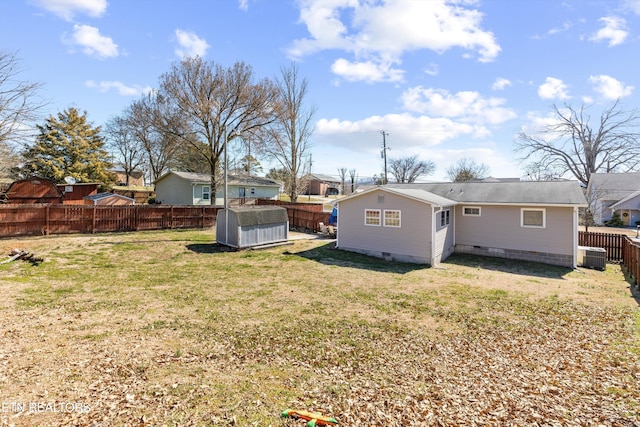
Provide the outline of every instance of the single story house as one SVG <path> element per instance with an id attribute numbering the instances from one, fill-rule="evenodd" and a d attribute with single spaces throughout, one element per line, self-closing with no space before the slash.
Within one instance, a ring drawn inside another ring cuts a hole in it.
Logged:
<path id="1" fill-rule="evenodd" d="M 135 200 L 131 198 L 115 193 L 103 192 L 105 193 L 99 193 L 86 196 L 83 198 L 84 204 L 89 205 L 114 206 L 120 206 L 135 205 Z"/>
<path id="2" fill-rule="evenodd" d="M 211 178 L 209 174 L 173 171 L 169 171 L 155 181 L 156 202 L 164 204 L 185 205 L 224 205 L 224 187 L 222 179 L 214 199 L 212 201 L 211 188 Z M 242 199 L 259 198 L 276 200 L 279 196 L 280 184 L 273 180 L 261 177 L 228 175 L 227 179 L 228 199 Z"/>
<path id="3" fill-rule="evenodd" d="M 315 195 L 328 196 L 341 194 L 340 188 L 341 184 L 341 181 L 329 175 L 319 174 L 308 174 L 303 178 L 308 181 L 307 190 L 304 194 L 311 195 Z"/>
<path id="4" fill-rule="evenodd" d="M 63 193 L 52 180 L 34 176 L 12 182 L 5 194 L 5 198 L 4 202 L 8 204 L 61 204 L 63 201 Z"/>
<path id="5" fill-rule="evenodd" d="M 134 170 L 129 172 L 129 174 L 126 173 L 124 167 L 121 165 L 115 165 L 114 167 L 108 170 L 108 172 L 114 174 L 116 178 L 116 184 L 119 186 L 145 186 L 144 172 L 139 170 Z"/>
<path id="6" fill-rule="evenodd" d="M 625 226 L 635 226 L 640 220 L 640 173 L 595 173 L 590 175 L 590 180 L 588 184 L 586 197 L 595 223 L 601 225 L 610 220 L 615 212 L 619 211 L 621 220 Z"/>
<path id="7" fill-rule="evenodd" d="M 425 264 L 436 266 L 454 252 L 465 253 L 532 261 L 575 268 L 577 264 L 578 246 L 578 209 L 587 205 L 582 189 L 577 181 L 554 181 L 544 182 L 522 181 L 518 182 L 485 182 L 398 184 L 370 187 L 338 201 L 338 231 L 336 244 L 338 248 L 387 259 Z"/>

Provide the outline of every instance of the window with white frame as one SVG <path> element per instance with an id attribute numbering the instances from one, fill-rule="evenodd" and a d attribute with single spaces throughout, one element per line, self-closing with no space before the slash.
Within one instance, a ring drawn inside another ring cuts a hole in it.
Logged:
<path id="1" fill-rule="evenodd" d="M 463 213 L 462 211 L 463 216 L 481 216 L 481 209 L 480 207 L 472 206 L 464 206 L 463 209 Z"/>
<path id="2" fill-rule="evenodd" d="M 381 211 L 378 209 L 365 209 L 365 225 L 374 226 L 380 226 L 381 224 Z"/>
<path id="3" fill-rule="evenodd" d="M 448 209 L 444 210 L 443 209 L 440 213 L 440 222 L 441 228 L 450 224 L 450 210 Z"/>
<path id="4" fill-rule="evenodd" d="M 546 228 L 546 210 L 543 208 L 521 208 L 521 227 L 542 228 Z"/>
<path id="5" fill-rule="evenodd" d="M 384 210 L 384 226 L 387 227 L 400 227 L 401 225 L 401 211 L 399 210 Z"/>
<path id="6" fill-rule="evenodd" d="M 251 195 L 255 195 L 256 191 L 257 190 L 253 187 L 250 188 L 250 193 Z"/>
<path id="7" fill-rule="evenodd" d="M 203 186 L 202 189 L 202 199 L 205 200 L 210 200 L 210 186 Z"/>

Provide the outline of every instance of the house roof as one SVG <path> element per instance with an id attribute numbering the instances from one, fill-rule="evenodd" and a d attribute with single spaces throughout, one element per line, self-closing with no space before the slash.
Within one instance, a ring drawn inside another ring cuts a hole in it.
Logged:
<path id="1" fill-rule="evenodd" d="M 309 174 L 306 176 L 310 177 L 310 179 L 319 181 L 339 183 L 341 181 L 332 176 L 323 174 Z"/>
<path id="2" fill-rule="evenodd" d="M 640 173 L 595 173 L 590 175 L 590 180 L 588 186 L 588 192 L 595 195 L 596 199 L 621 200 L 640 190 Z"/>
<path id="3" fill-rule="evenodd" d="M 252 176 L 248 176 L 228 175 L 228 185 L 243 185 L 258 186 L 279 187 L 280 185 L 275 181 L 268 178 Z M 194 184 L 209 184 L 211 181 L 211 176 L 208 174 L 177 171 L 170 171 L 165 174 L 156 180 L 156 183 L 171 174 L 175 175 Z"/>
<path id="4" fill-rule="evenodd" d="M 389 184 L 385 187 L 391 190 L 414 190 L 411 194 L 415 195 L 419 194 L 416 190 L 420 190 L 444 198 L 435 204 L 445 206 L 444 201 L 450 201 L 449 205 L 459 203 L 494 204 L 543 205 L 561 205 L 584 206 L 588 205 L 578 181 L 526 181 L 506 182 L 475 182 L 453 183 L 424 183 L 402 184 Z"/>
<path id="5" fill-rule="evenodd" d="M 607 208 L 613 211 L 620 209 L 637 209 L 640 205 L 639 201 L 640 197 L 640 190 L 632 193 L 628 196 L 620 200 Z"/>

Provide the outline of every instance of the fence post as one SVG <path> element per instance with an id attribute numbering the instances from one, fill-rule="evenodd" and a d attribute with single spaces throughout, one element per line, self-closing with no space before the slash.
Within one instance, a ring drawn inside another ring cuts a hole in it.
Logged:
<path id="1" fill-rule="evenodd" d="M 97 205 L 95 204 L 93 205 L 92 214 L 92 219 L 91 234 L 95 234 L 96 226 L 96 209 Z"/>
<path id="2" fill-rule="evenodd" d="M 50 232 L 49 226 L 51 225 L 49 224 L 50 218 L 50 210 L 48 204 L 45 209 L 45 235 L 47 235 L 48 236 Z"/>

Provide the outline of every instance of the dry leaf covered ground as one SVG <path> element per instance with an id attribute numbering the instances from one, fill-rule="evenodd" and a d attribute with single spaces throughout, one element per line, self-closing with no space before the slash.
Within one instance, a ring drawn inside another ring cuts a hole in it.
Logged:
<path id="1" fill-rule="evenodd" d="M 309 239 L 266 250 L 233 252 L 216 245 L 211 230 L 203 230 L 0 240 L 2 257 L 16 247 L 45 258 L 38 266 L 21 260 L 0 265 L 0 425 L 173 426 L 303 426 L 303 422 L 278 418 L 285 408 L 319 411 L 337 418 L 341 426 L 449 426 L 453 425 L 640 426 L 640 300 L 617 265 L 608 265 L 606 271 L 564 269 L 536 264 L 454 255 L 438 269 L 380 261 L 334 249 L 333 242 Z"/>

